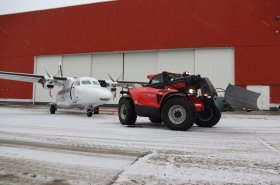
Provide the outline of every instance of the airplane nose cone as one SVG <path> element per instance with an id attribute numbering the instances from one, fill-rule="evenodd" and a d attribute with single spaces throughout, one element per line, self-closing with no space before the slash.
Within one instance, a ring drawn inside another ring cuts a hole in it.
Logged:
<path id="1" fill-rule="evenodd" d="M 106 102 L 112 99 L 112 93 L 108 90 L 107 92 L 107 89 L 104 89 L 104 91 L 101 95 L 99 99 L 102 101 L 105 101 Z"/>
<path id="2" fill-rule="evenodd" d="M 111 92 L 108 89 L 104 88 L 84 88 L 82 92 L 81 90 L 80 93 L 81 97 L 79 103 L 83 104 L 88 105 L 96 106 L 104 104 L 111 100 L 113 96 Z"/>

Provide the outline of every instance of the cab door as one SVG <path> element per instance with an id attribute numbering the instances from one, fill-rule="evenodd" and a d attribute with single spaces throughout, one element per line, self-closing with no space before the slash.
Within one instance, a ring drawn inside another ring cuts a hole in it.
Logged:
<path id="1" fill-rule="evenodd" d="M 133 98 L 135 104 L 137 104 L 141 105 L 154 107 L 158 108 L 159 107 L 159 103 L 157 98 L 158 92 L 159 94 L 160 89 L 157 89 L 149 87 L 141 87 L 143 88 L 138 88 L 130 89 L 130 92 Z"/>

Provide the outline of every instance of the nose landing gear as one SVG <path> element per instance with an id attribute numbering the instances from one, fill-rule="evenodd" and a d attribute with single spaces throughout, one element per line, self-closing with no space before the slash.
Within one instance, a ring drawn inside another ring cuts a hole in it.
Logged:
<path id="1" fill-rule="evenodd" d="M 87 115 L 88 117 L 92 117 L 93 113 L 93 108 L 92 107 L 88 107 L 87 110 Z"/>
<path id="2" fill-rule="evenodd" d="M 57 105 L 55 104 L 51 104 L 50 107 L 50 114 L 55 114 L 55 113 L 57 109 Z"/>

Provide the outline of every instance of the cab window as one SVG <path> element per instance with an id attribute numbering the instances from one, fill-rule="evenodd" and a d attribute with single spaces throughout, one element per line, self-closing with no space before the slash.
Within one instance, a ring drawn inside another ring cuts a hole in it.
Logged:
<path id="1" fill-rule="evenodd" d="M 162 83 L 163 81 L 163 76 L 161 75 L 154 77 L 151 81 L 150 83 L 153 84 L 158 83 Z"/>

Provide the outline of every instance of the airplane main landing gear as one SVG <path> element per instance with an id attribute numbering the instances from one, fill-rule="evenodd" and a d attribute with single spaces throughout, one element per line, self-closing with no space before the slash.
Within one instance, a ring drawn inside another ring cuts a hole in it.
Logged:
<path id="1" fill-rule="evenodd" d="M 51 104 L 50 107 L 50 114 L 55 114 L 55 113 L 57 109 L 57 105 L 55 104 Z"/>
<path id="2" fill-rule="evenodd" d="M 92 117 L 93 113 L 93 109 L 94 108 L 91 107 L 87 108 L 87 115 L 88 117 Z"/>
<path id="3" fill-rule="evenodd" d="M 87 108 L 87 115 L 88 117 L 92 117 L 93 114 L 99 114 L 99 107 L 94 107 L 94 108 L 91 106 Z"/>
<path id="4" fill-rule="evenodd" d="M 94 114 L 99 114 L 99 107 L 95 107 L 94 110 Z"/>

